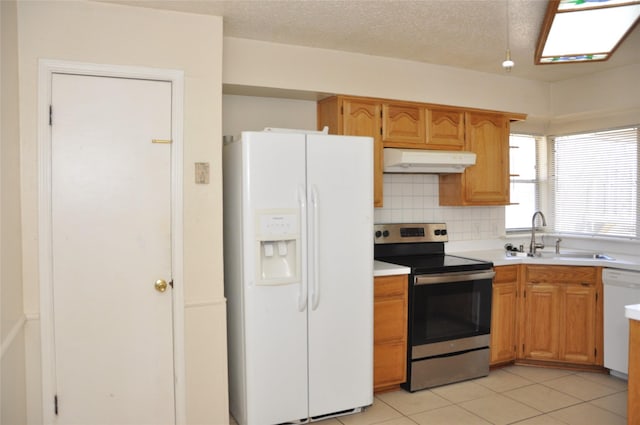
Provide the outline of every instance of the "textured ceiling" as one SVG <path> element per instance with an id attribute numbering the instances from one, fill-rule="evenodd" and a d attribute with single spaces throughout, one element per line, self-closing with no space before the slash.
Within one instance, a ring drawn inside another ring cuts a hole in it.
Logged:
<path id="1" fill-rule="evenodd" d="M 195 13 L 223 16 L 225 36 L 362 53 L 457 67 L 492 73 L 505 73 L 501 67 L 507 43 L 507 0 L 286 0 L 221 1 L 217 0 L 113 0 L 109 2 Z M 640 26 L 636 27 L 610 60 L 606 62 L 550 65 L 534 65 L 533 60 L 536 43 L 547 4 L 547 0 L 508 0 L 509 42 L 513 59 L 516 64 L 510 74 L 516 77 L 544 81 L 557 81 L 627 65 L 640 63 Z"/>

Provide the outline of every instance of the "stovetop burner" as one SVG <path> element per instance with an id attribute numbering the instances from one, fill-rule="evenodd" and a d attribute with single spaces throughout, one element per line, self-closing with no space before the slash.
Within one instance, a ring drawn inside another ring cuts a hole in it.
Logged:
<path id="1" fill-rule="evenodd" d="M 493 263 L 463 257 L 445 254 L 444 243 L 449 240 L 445 223 L 412 223 L 410 224 L 378 224 L 374 226 L 375 239 L 374 252 L 374 258 L 381 261 L 411 267 L 413 275 L 420 274 L 480 270 L 491 268 Z"/>

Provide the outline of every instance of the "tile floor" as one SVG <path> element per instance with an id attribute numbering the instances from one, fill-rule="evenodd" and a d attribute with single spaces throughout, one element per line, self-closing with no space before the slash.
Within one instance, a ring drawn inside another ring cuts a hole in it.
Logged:
<path id="1" fill-rule="evenodd" d="M 459 425 L 487 424 L 558 425 L 564 424 L 575 425 L 626 425 L 627 382 L 610 375 L 522 366 L 509 366 L 491 372 L 488 377 L 411 393 L 403 390 L 376 395 L 373 405 L 361 413 L 317 422 L 318 425 L 429 425 L 434 424 Z"/>

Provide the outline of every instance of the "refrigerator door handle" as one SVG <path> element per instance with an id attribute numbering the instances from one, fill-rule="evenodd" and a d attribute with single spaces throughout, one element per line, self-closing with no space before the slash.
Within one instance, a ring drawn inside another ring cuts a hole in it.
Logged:
<path id="1" fill-rule="evenodd" d="M 304 186 L 300 186 L 298 189 L 298 198 L 300 219 L 301 237 L 300 246 L 301 244 L 301 258 L 303 259 L 307 258 L 307 248 L 306 244 L 307 240 L 307 205 L 306 192 Z M 301 265 L 300 286 L 298 300 L 298 308 L 299 312 L 305 311 L 307 304 L 308 293 L 307 295 L 308 282 L 306 261 L 298 261 Z"/>
<path id="2" fill-rule="evenodd" d="M 319 199 L 316 185 L 311 185 L 312 222 L 311 224 L 312 232 L 311 238 L 312 244 L 312 271 L 313 281 L 311 286 L 312 290 L 312 310 L 316 310 L 320 301 L 319 268 L 319 257 L 318 240 L 319 234 L 318 227 L 319 229 L 318 209 Z"/>

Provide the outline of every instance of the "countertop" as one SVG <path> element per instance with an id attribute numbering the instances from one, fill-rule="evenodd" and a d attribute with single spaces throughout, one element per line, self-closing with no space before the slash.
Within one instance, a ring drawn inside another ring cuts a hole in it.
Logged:
<path id="1" fill-rule="evenodd" d="M 568 257 L 551 257 L 553 251 L 542 251 L 547 257 L 526 257 L 520 256 L 512 257 L 506 256 L 505 251 L 501 249 L 495 249 L 491 250 L 454 252 L 447 252 L 448 254 L 490 261 L 496 266 L 500 266 L 514 264 L 537 264 L 560 265 L 587 266 L 597 266 L 636 271 L 640 271 L 640 257 L 623 254 L 605 253 L 613 259 L 576 258 Z M 567 250 L 560 252 L 564 254 L 573 253 L 585 253 L 590 251 Z"/>
<path id="2" fill-rule="evenodd" d="M 374 260 L 374 277 L 382 276 L 399 275 L 406 275 L 410 273 L 410 269 L 409 267 L 392 264 L 376 260 Z"/>
<path id="3" fill-rule="evenodd" d="M 548 251 L 542 251 L 547 256 L 540 257 L 512 256 L 506 256 L 505 251 L 501 249 L 490 249 L 488 250 L 465 251 L 455 252 L 447 252 L 447 254 L 477 259 L 492 262 L 495 266 L 499 266 L 515 264 L 536 264 L 559 265 L 586 266 L 596 266 L 635 271 L 640 271 L 640 256 L 633 256 L 624 254 L 606 253 L 611 259 L 580 258 L 566 257 L 551 257 L 552 252 Z M 384 276 L 410 273 L 410 269 L 407 267 L 374 260 L 374 276 Z M 560 252 L 564 254 L 573 253 L 586 253 L 591 251 L 566 250 Z"/>
<path id="4" fill-rule="evenodd" d="M 625 306 L 625 316 L 630 319 L 637 320 L 635 321 L 640 321 L 640 304 L 635 304 L 637 305 L 631 305 Z"/>

